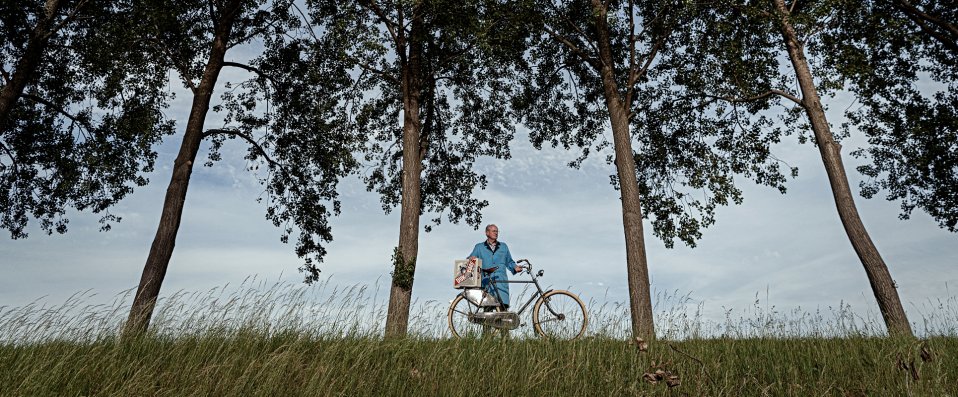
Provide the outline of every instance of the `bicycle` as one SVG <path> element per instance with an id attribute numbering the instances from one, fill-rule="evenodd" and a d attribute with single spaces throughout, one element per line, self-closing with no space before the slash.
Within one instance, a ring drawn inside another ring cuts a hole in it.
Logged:
<path id="1" fill-rule="evenodd" d="M 537 335 L 548 338 L 563 339 L 576 339 L 584 334 L 588 321 L 585 306 L 576 294 L 565 290 L 543 290 L 537 279 L 544 276 L 544 270 L 540 270 L 535 275 L 532 271 L 532 264 L 526 259 L 520 259 L 516 264 L 527 263 L 521 270 L 530 275 L 531 280 L 493 280 L 484 288 L 468 288 L 459 293 L 451 303 L 447 313 L 449 329 L 456 338 L 486 334 L 490 327 L 507 331 L 525 325 L 520 322 L 519 316 L 535 301 L 532 313 L 532 323 Z M 504 310 L 498 291 L 494 286 L 499 283 L 522 284 L 534 284 L 537 290 L 517 312 Z M 492 273 L 495 269 L 482 269 L 484 277 Z"/>

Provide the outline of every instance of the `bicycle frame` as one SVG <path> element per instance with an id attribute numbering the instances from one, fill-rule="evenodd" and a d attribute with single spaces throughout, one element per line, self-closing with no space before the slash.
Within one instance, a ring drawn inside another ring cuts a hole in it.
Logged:
<path id="1" fill-rule="evenodd" d="M 536 288 L 536 292 L 526 301 L 516 313 L 520 315 L 535 301 L 540 297 L 552 291 L 552 289 L 544 290 L 538 282 L 536 274 L 532 273 L 531 264 L 528 260 L 521 260 L 518 262 L 526 262 L 529 266 L 527 270 L 532 280 L 502 280 L 492 279 L 486 288 L 482 288 L 487 294 L 490 293 L 487 289 L 491 289 L 494 291 L 494 295 L 498 303 L 497 307 L 502 307 L 502 300 L 498 289 L 495 288 L 496 284 L 534 284 Z M 545 302 L 547 308 L 552 314 L 556 314 L 552 308 L 550 307 L 548 302 Z"/>
<path id="2" fill-rule="evenodd" d="M 501 308 L 502 304 L 502 300 L 498 289 L 494 288 L 496 284 L 534 284 L 537 290 L 521 307 L 516 313 L 521 315 L 531 304 L 541 296 L 553 290 L 550 290 L 543 291 L 543 290 L 533 275 L 533 280 L 530 281 L 526 280 L 491 280 L 489 286 L 491 288 L 495 291 L 495 296 Z"/>

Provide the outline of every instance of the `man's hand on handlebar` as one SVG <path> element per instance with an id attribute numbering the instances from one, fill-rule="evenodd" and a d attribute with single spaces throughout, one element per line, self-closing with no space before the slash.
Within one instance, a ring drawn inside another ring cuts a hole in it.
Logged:
<path id="1" fill-rule="evenodd" d="M 516 263 L 515 269 L 516 273 L 520 273 L 523 270 L 531 271 L 531 263 L 526 259 L 519 259 Z M 520 264 L 524 262 L 526 265 L 524 266 Z"/>

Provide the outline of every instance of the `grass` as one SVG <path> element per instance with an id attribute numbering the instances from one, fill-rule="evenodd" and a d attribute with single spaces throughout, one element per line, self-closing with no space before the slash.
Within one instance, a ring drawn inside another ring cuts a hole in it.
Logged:
<path id="1" fill-rule="evenodd" d="M 0 308 L 0 396 L 252 396 L 401 395 L 415 396 L 538 395 L 573 396 L 609 395 L 716 396 L 958 396 L 958 337 L 953 333 L 898 339 L 867 334 L 878 327 L 853 324 L 855 319 L 844 307 L 828 314 L 780 313 L 757 305 L 748 318 L 729 315 L 723 324 L 703 322 L 694 306 L 691 313 L 672 307 L 657 310 L 662 336 L 644 350 L 624 336 L 621 324 L 625 321 L 619 306 L 594 305 L 589 337 L 573 342 L 541 340 L 522 331 L 507 339 L 495 337 L 459 341 L 449 339 L 443 329 L 444 303 L 430 302 L 416 305 L 409 339 L 383 340 L 378 333 L 383 316 L 378 297 L 361 287 L 338 289 L 327 286 L 323 296 L 310 296 L 297 286 L 242 286 L 201 293 L 178 294 L 161 302 L 151 333 L 136 339 L 120 340 L 116 335 L 126 309 L 125 295 L 110 305 L 86 306 L 83 294 L 58 307 Z M 923 313 L 926 329 L 930 318 L 938 332 L 954 332 L 953 300 Z"/>

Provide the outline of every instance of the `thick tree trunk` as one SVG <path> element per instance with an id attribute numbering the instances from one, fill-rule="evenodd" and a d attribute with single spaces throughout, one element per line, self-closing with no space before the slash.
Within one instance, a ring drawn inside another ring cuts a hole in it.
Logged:
<path id="1" fill-rule="evenodd" d="M 181 147 L 174 162 L 172 177 L 166 193 L 163 209 L 157 231 L 149 253 L 126 325 L 125 334 L 139 334 L 147 330 L 172 255 L 182 215 L 189 183 L 193 166 L 203 135 L 204 122 L 209 109 L 214 88 L 223 64 L 228 42 L 234 21 L 239 12 L 239 1 L 234 1 L 225 9 L 213 38 L 211 52 L 201 80 L 195 91 L 190 114 Z"/>
<path id="2" fill-rule="evenodd" d="M 802 101 L 814 133 L 830 183 L 837 209 L 847 235 L 863 265 L 890 335 L 912 335 L 911 329 L 890 273 L 863 224 L 859 215 L 850 189 L 840 153 L 841 145 L 835 142 L 828 123 L 802 46 L 793 27 L 790 23 L 784 0 L 775 0 L 775 5 L 782 18 L 781 28 L 784 40 L 803 95 Z"/>
<path id="3" fill-rule="evenodd" d="M 5 124 L 17 101 L 36 72 L 50 37 L 54 32 L 49 31 L 54 19 L 59 12 L 61 5 L 60 0 L 47 0 L 44 7 L 44 14 L 38 21 L 31 33 L 26 47 L 23 54 L 16 64 L 9 82 L 5 84 L 0 92 L 0 125 Z"/>
<path id="4" fill-rule="evenodd" d="M 614 105 L 609 104 L 617 173 L 619 180 L 627 260 L 627 273 L 633 336 L 641 337 L 647 340 L 655 339 L 648 266 L 639 193 L 636 175 L 636 167 L 632 150 L 627 110 L 620 106 L 616 110 Z"/>
<path id="5" fill-rule="evenodd" d="M 423 23 L 418 7 L 414 7 L 411 30 L 408 44 L 409 48 L 408 57 L 402 73 L 403 113 L 404 111 L 402 145 L 403 157 L 401 215 L 399 237 L 399 244 L 394 254 L 393 263 L 394 267 L 384 335 L 388 338 L 405 336 L 407 332 L 412 290 L 418 252 L 418 240 L 421 204 L 421 176 L 422 166 L 420 152 L 420 143 L 421 123 L 419 110 L 421 91 L 420 67 L 423 48 Z M 404 43 L 397 43 L 397 49 L 405 52 Z"/>
<path id="6" fill-rule="evenodd" d="M 593 6 L 596 12 L 600 68 L 604 89 L 604 94 L 610 115 L 617 173 L 620 187 L 627 260 L 627 275 L 633 336 L 641 337 L 647 340 L 655 339 L 647 258 L 642 220 L 640 197 L 636 174 L 636 167 L 631 142 L 628 105 L 621 99 L 615 79 L 614 64 L 608 27 L 606 23 L 606 8 L 600 1 L 593 0 Z"/>

